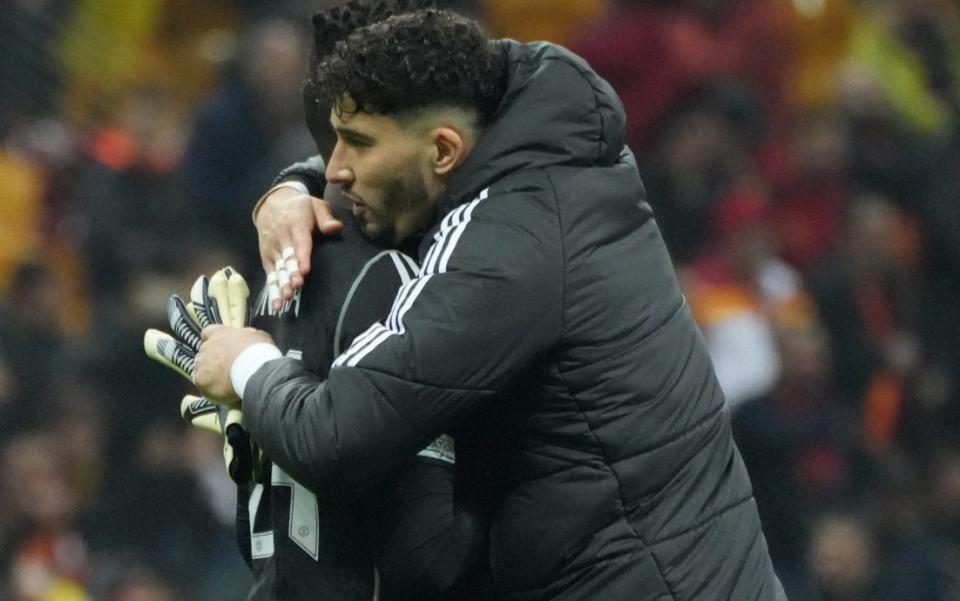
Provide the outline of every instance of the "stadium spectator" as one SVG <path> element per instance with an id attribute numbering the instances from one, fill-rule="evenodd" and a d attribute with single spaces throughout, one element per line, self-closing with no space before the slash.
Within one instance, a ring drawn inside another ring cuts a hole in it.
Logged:
<path id="1" fill-rule="evenodd" d="M 118 315 L 110 307 L 137 276 L 142 266 L 156 266 L 170 269 L 185 262 L 192 251 L 191 241 L 203 235 L 195 219 L 185 219 L 192 208 L 172 183 L 170 175 L 180 159 L 184 123 L 180 123 L 170 98 L 161 90 L 149 87 L 130 93 L 119 105 L 114 122 L 94 130 L 87 148 L 87 162 L 79 172 L 73 192 L 72 215 L 72 235 L 86 257 L 85 271 L 88 275 L 88 288 L 93 300 L 94 322 L 98 327 L 115 328 Z M 180 234 L 185 241 L 179 245 L 166 243 Z"/>
<path id="2" fill-rule="evenodd" d="M 55 43 L 63 27 L 63 19 L 52 18 L 52 14 L 62 14 L 70 10 L 69 3 L 58 0 L 34 0 L 9 3 L 0 18 L 0 52 L 5 58 L 0 64 L 0 87 L 4 92 L 0 97 L 0 131 L 9 131 L 55 111 L 59 108 L 63 74 L 58 70 L 55 52 Z"/>
<path id="3" fill-rule="evenodd" d="M 10 295 L 10 286 L 18 266 L 32 258 L 37 250 L 41 218 L 43 214 L 44 189 L 46 182 L 41 165 L 11 148 L 6 143 L 0 150 L 0 177 L 4 183 L 0 190 L 0 288 L 6 297 Z"/>
<path id="4" fill-rule="evenodd" d="M 608 8 L 610 0 L 487 0 L 485 16 L 492 32 L 498 37 L 511 38 L 523 41 L 547 40 L 564 45 L 571 43 L 601 17 Z"/>
<path id="5" fill-rule="evenodd" d="M 789 131 L 787 142 L 781 145 L 775 142 L 769 146 L 762 166 L 772 188 L 771 218 L 779 241 L 781 255 L 789 264 L 807 274 L 834 249 L 840 236 L 845 208 L 854 186 L 851 175 L 853 152 L 848 123 L 837 111 L 823 110 L 803 113 Z"/>
<path id="6" fill-rule="evenodd" d="M 89 601 L 85 589 L 88 567 L 86 544 L 75 528 L 81 510 L 77 488 L 66 468 L 64 455 L 51 436 L 41 433 L 19 434 L 5 446 L 3 457 L 4 508 L 3 517 L 3 543 L 7 550 L 5 557 L 10 561 L 5 570 L 9 593 L 14 601 Z"/>
<path id="7" fill-rule="evenodd" d="M 875 465 L 872 494 L 860 496 L 857 503 L 866 509 L 861 513 L 870 520 L 873 528 L 877 561 L 880 566 L 878 593 L 880 599 L 892 601 L 908 598 L 920 598 L 933 601 L 948 601 L 956 596 L 949 593 L 950 581 L 955 582 L 957 563 L 943 560 L 950 555 L 939 533 L 931 530 L 932 519 L 938 510 L 936 502 L 930 503 L 932 484 L 938 477 L 937 460 L 919 460 L 899 451 L 880 456 Z M 924 474 L 927 466 L 934 466 L 932 473 Z"/>
<path id="8" fill-rule="evenodd" d="M 119 583 L 115 584 L 106 601 L 175 601 L 182 598 L 171 584 L 148 572 L 142 572 L 125 575 Z"/>
<path id="9" fill-rule="evenodd" d="M 241 253 L 240 272 L 253 273 L 261 266 L 256 257 L 256 246 L 239 233 L 250 230 L 248 208 L 281 168 L 313 151 L 313 143 L 302 123 L 299 87 L 302 81 L 304 58 L 306 54 L 305 31 L 285 19 L 269 18 L 252 24 L 242 37 L 236 61 L 224 74 L 222 82 L 200 105 L 177 177 L 191 204 L 191 221 L 204 224 L 203 236 L 231 246 Z"/>
<path id="10" fill-rule="evenodd" d="M 879 569 L 876 564 L 874 543 L 869 527 L 856 517 L 848 514 L 830 513 L 821 518 L 813 527 L 808 560 L 812 578 L 811 587 L 806 591 L 791 592 L 790 598 L 799 601 L 863 601 L 875 599 L 878 592 L 876 584 Z"/>
<path id="11" fill-rule="evenodd" d="M 688 270 L 685 279 L 686 296 L 704 336 L 729 409 L 733 411 L 745 401 L 768 395 L 778 379 L 782 363 L 774 339 L 774 331 L 779 320 L 809 321 L 810 317 L 805 307 L 810 304 L 799 275 L 776 256 L 775 238 L 769 217 L 769 201 L 754 190 L 742 186 L 733 188 L 713 209 L 711 221 L 712 231 L 705 249 Z"/>
<path id="12" fill-rule="evenodd" d="M 815 321 L 781 322 L 777 337 L 783 368 L 775 389 L 769 394 L 744 403 L 733 417 L 734 434 L 751 476 L 764 530 L 779 572 L 787 584 L 802 576 L 795 567 L 802 562 L 805 551 L 804 542 L 814 519 L 822 512 L 835 505 L 851 502 L 868 486 L 869 460 L 860 445 L 860 424 L 857 414 L 841 399 L 832 385 L 829 342 L 825 330 Z"/>
<path id="13" fill-rule="evenodd" d="M 850 33 L 850 53 L 848 59 L 860 76 L 866 78 L 901 119 L 915 129 L 928 133 L 948 131 L 955 123 L 960 105 L 960 38 L 956 36 L 959 15 L 955 4 L 938 0 L 911 2 L 882 0 L 864 4 L 865 10 L 855 22 Z"/>
<path id="14" fill-rule="evenodd" d="M 618 90 L 628 114 L 628 144 L 643 156 L 652 138 L 657 122 L 666 114 L 671 106 L 692 90 L 729 80 L 736 81 L 753 89 L 760 97 L 765 121 L 778 123 L 788 114 L 783 87 L 790 62 L 783 40 L 785 35 L 783 16 L 776 3 L 759 0 L 686 0 L 678 2 L 651 2 L 643 0 L 619 0 L 610 12 L 605 22 L 589 31 L 572 47 Z"/>
<path id="15" fill-rule="evenodd" d="M 43 401 L 46 397 L 47 385 L 51 382 L 56 371 L 56 362 L 64 359 L 67 343 L 59 318 L 58 306 L 62 298 L 62 291 L 58 281 L 46 266 L 34 264 L 24 264 L 17 269 L 7 302 L 0 306 L 0 352 L 5 358 L 12 377 L 14 401 L 11 407 L 13 420 L 20 428 L 33 427 L 46 410 Z"/>
<path id="16" fill-rule="evenodd" d="M 915 372 L 918 361 L 917 317 L 918 303 L 916 283 L 910 266 L 913 250 L 910 233 L 896 207 L 887 199 L 876 194 L 864 193 L 854 199 L 847 208 L 842 239 L 836 251 L 811 278 L 811 290 L 830 334 L 833 352 L 833 380 L 842 394 L 856 404 L 862 413 L 869 442 L 882 447 L 887 445 L 896 434 L 902 410 L 906 383 Z"/>
<path id="17" fill-rule="evenodd" d="M 646 190 L 672 258 L 678 265 L 686 265 L 701 254 L 710 236 L 710 220 L 717 202 L 736 186 L 757 184 L 753 157 L 761 126 L 755 99 L 748 89 L 733 85 L 723 85 L 693 91 L 675 104 L 659 123 L 657 138 L 640 168 Z"/>
<path id="18" fill-rule="evenodd" d="M 786 40 L 793 62 L 785 75 L 787 100 L 796 111 L 817 111 L 833 105 L 836 99 L 836 84 L 848 56 L 850 44 L 850 32 L 856 21 L 860 19 L 863 3 L 858 0 L 783 0 L 778 3 L 784 8 L 787 34 Z"/>

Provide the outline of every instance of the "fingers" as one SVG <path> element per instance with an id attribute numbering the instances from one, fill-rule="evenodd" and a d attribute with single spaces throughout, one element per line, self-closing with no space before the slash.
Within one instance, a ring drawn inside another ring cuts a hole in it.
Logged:
<path id="1" fill-rule="evenodd" d="M 295 290 L 303 286 L 303 281 L 299 261 L 296 257 L 297 251 L 292 242 L 280 248 L 271 250 L 268 256 L 273 257 L 273 262 L 267 269 L 268 291 L 268 300 L 275 311 L 281 310 L 284 302 L 293 298 Z M 312 239 L 308 229 L 305 234 L 295 234 L 294 238 L 301 239 L 306 238 L 312 245 Z M 310 250 L 306 251 L 308 258 Z"/>
<path id="2" fill-rule="evenodd" d="M 187 395 L 182 398 L 180 409 L 181 417 L 188 423 L 194 427 L 217 434 L 222 434 L 224 430 L 218 407 L 207 399 L 191 395 Z"/>
<path id="3" fill-rule="evenodd" d="M 295 257 L 295 248 L 291 246 L 283 249 L 281 257 L 285 264 L 285 268 L 291 277 L 300 270 L 298 261 Z"/>
<path id="4" fill-rule="evenodd" d="M 201 275 L 195 282 L 190 292 L 191 302 L 194 310 L 194 314 L 197 318 L 197 323 L 202 327 L 210 325 L 211 321 L 210 317 L 207 312 L 206 298 L 209 281 L 206 276 Z"/>
<path id="5" fill-rule="evenodd" d="M 282 293 L 285 288 L 289 288 L 290 278 L 287 268 L 285 259 L 281 258 L 275 262 L 274 271 L 278 277 L 278 284 L 280 287 Z"/>
<path id="6" fill-rule="evenodd" d="M 278 284 L 281 289 L 281 297 L 285 302 L 293 298 L 295 290 L 303 286 L 303 279 L 300 273 L 298 261 L 295 257 L 295 251 L 294 247 L 283 248 L 282 259 L 276 263 L 278 278 Z"/>
<path id="7" fill-rule="evenodd" d="M 290 289 L 287 298 L 292 298 L 293 293 L 290 287 L 290 267 L 299 267 L 293 257 L 293 245 L 290 234 L 290 229 L 286 228 L 282 235 L 277 236 L 274 242 L 265 248 L 265 244 L 261 243 L 261 258 L 264 269 L 267 276 L 268 300 L 273 309 L 278 311 L 282 308 L 285 288 Z"/>
<path id="8" fill-rule="evenodd" d="M 192 380 L 195 369 L 196 354 L 194 350 L 164 332 L 149 328 L 144 334 L 143 343 L 144 349 L 148 357 L 175 371 L 188 380 Z"/>
<path id="9" fill-rule="evenodd" d="M 228 281 L 230 325 L 236 328 L 241 328 L 246 325 L 248 317 L 248 310 L 249 288 L 244 278 L 238 273 L 234 272 L 229 275 Z"/>
<path id="10" fill-rule="evenodd" d="M 220 335 L 224 330 L 228 329 L 228 326 L 217 324 L 204 327 L 201 331 L 201 341 L 205 342 L 214 338 Z"/>
<path id="11" fill-rule="evenodd" d="M 262 342 L 273 345 L 273 339 L 265 332 L 251 328 L 240 329 L 224 325 L 215 325 L 204 328 L 201 332 L 202 343 L 194 362 L 193 381 L 202 395 L 214 403 L 234 406 L 240 404 L 230 377 L 230 372 L 237 357 L 252 345 Z"/>
<path id="12" fill-rule="evenodd" d="M 210 319 L 212 323 L 216 323 L 230 325 L 227 317 L 229 310 L 229 294 L 228 277 L 224 270 L 222 269 L 214 273 L 209 279 L 207 294 L 205 301 Z"/>
<path id="13" fill-rule="evenodd" d="M 266 281 L 268 301 L 275 310 L 278 309 L 278 304 L 282 304 L 281 297 L 281 292 L 278 283 L 278 276 L 276 272 L 271 269 L 268 271 Z"/>
<path id="14" fill-rule="evenodd" d="M 343 223 L 335 218 L 330 209 L 329 203 L 319 198 L 311 197 L 311 201 L 315 219 L 319 229 L 323 234 L 328 236 L 340 232 L 343 228 Z"/>
<path id="15" fill-rule="evenodd" d="M 221 374 L 222 368 L 219 360 L 222 354 L 222 345 L 210 344 L 215 341 L 231 327 L 217 324 L 205 327 L 201 332 L 201 346 L 196 356 L 193 372 L 193 383 L 200 390 L 201 394 L 210 400 L 216 402 L 224 396 Z"/>
<path id="16" fill-rule="evenodd" d="M 293 245 L 291 248 L 294 256 L 292 257 L 297 266 L 296 272 L 290 271 L 291 283 L 296 289 L 302 287 L 303 283 L 303 276 L 310 272 L 310 260 L 312 252 L 312 246 L 313 240 L 312 233 L 309 229 L 303 228 L 299 228 L 293 232 Z"/>
<path id="17" fill-rule="evenodd" d="M 187 306 L 179 296 L 175 294 L 168 299 L 166 310 L 169 325 L 174 333 L 181 341 L 194 350 L 198 348 L 200 341 L 200 328 L 199 323 L 195 320 L 196 312 L 191 313 Z"/>
<path id="18" fill-rule="evenodd" d="M 296 290 L 302 288 L 304 281 L 304 276 L 309 273 L 313 239 L 311 229 L 294 224 L 291 229 L 292 246 L 283 247 L 281 257 L 284 261 L 283 268 L 286 272 L 286 279 L 278 262 L 273 266 L 278 275 L 278 283 L 282 297 L 272 303 L 275 310 L 281 310 L 284 302 L 292 299 Z M 343 224 L 333 216 L 328 203 L 312 196 L 310 199 L 316 223 L 321 233 L 328 236 L 333 235 L 342 230 Z"/>
<path id="19" fill-rule="evenodd" d="M 291 284 L 291 278 L 288 269 L 288 261 L 282 260 L 278 260 L 276 266 L 276 272 L 278 276 L 278 284 L 280 288 L 281 296 L 282 301 L 286 302 L 293 298 L 294 294 L 294 290 Z M 295 266 L 296 260 L 291 258 L 289 262 Z"/>
<path id="20" fill-rule="evenodd" d="M 340 231 L 344 225 L 333 216 L 329 206 L 325 201 L 286 189 L 276 191 L 267 198 L 260 209 L 256 222 L 260 244 L 261 261 L 268 278 L 268 301 L 275 312 L 281 310 L 284 302 L 292 299 L 296 291 L 303 286 L 305 274 L 309 273 L 313 229 L 317 226 L 324 235 L 331 235 Z"/>

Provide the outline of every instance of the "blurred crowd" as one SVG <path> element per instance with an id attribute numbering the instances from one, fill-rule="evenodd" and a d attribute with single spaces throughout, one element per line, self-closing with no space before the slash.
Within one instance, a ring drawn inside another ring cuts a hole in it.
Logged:
<path id="1" fill-rule="evenodd" d="M 724 388 L 738 445 L 748 466 L 771 553 L 792 601 L 960 600 L 960 164 L 960 6 L 950 0 L 461 0 L 441 3 L 480 18 L 496 36 L 557 41 L 582 54 L 620 92 L 629 118 L 628 141 L 637 156 L 648 194 Z M 190 387 L 145 358 L 140 344 L 145 327 L 163 327 L 165 298 L 172 292 L 186 293 L 196 275 L 233 263 L 255 284 L 260 271 L 250 210 L 277 170 L 316 151 L 301 119 L 299 87 L 310 34 L 306 17 L 325 1 L 6 0 L 0 20 L 0 601 L 216 601 L 242 598 L 249 580 L 234 543 L 234 494 L 215 438 L 179 423 L 179 399 Z"/>

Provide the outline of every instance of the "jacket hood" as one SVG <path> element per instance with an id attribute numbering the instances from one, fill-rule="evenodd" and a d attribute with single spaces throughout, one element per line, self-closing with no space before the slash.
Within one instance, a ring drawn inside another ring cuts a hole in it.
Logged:
<path id="1" fill-rule="evenodd" d="M 543 42 L 524 44 L 511 40 L 495 41 L 503 53 L 508 73 L 506 91 L 491 122 L 487 126 L 467 159 L 452 177 L 445 199 L 448 209 L 470 200 L 491 183 L 518 170 L 558 166 L 604 166 L 616 163 L 624 146 L 625 132 L 625 114 L 622 104 L 611 86 L 596 74 L 582 58 L 559 46 Z"/>

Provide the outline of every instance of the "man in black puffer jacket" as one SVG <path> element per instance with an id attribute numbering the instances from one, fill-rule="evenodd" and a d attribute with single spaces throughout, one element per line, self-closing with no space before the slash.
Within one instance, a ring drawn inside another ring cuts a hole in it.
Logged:
<path id="1" fill-rule="evenodd" d="M 306 93 L 330 112 L 339 139 L 325 171 L 330 182 L 341 185 L 368 237 L 393 245 L 430 227 L 420 248 L 421 273 L 401 288 L 388 320 L 374 324 L 336 360 L 326 382 L 281 355 L 264 332 L 207 328 L 195 378 L 209 398 L 240 397 L 251 435 L 278 464 L 308 466 L 302 476 L 336 497 L 359 495 L 445 431 L 455 433 L 458 455 L 472 454 L 489 463 L 496 480 L 491 507 L 491 567 L 498 598 L 506 600 L 607 601 L 725 600 L 777 601 L 785 598 L 770 561 L 745 468 L 733 441 L 721 393 L 704 345 L 681 293 L 630 152 L 624 145 L 624 112 L 613 90 L 579 58 L 558 46 L 487 40 L 473 21 L 432 9 L 392 15 L 381 6 L 368 11 L 354 5 L 315 16 L 319 36 Z"/>

